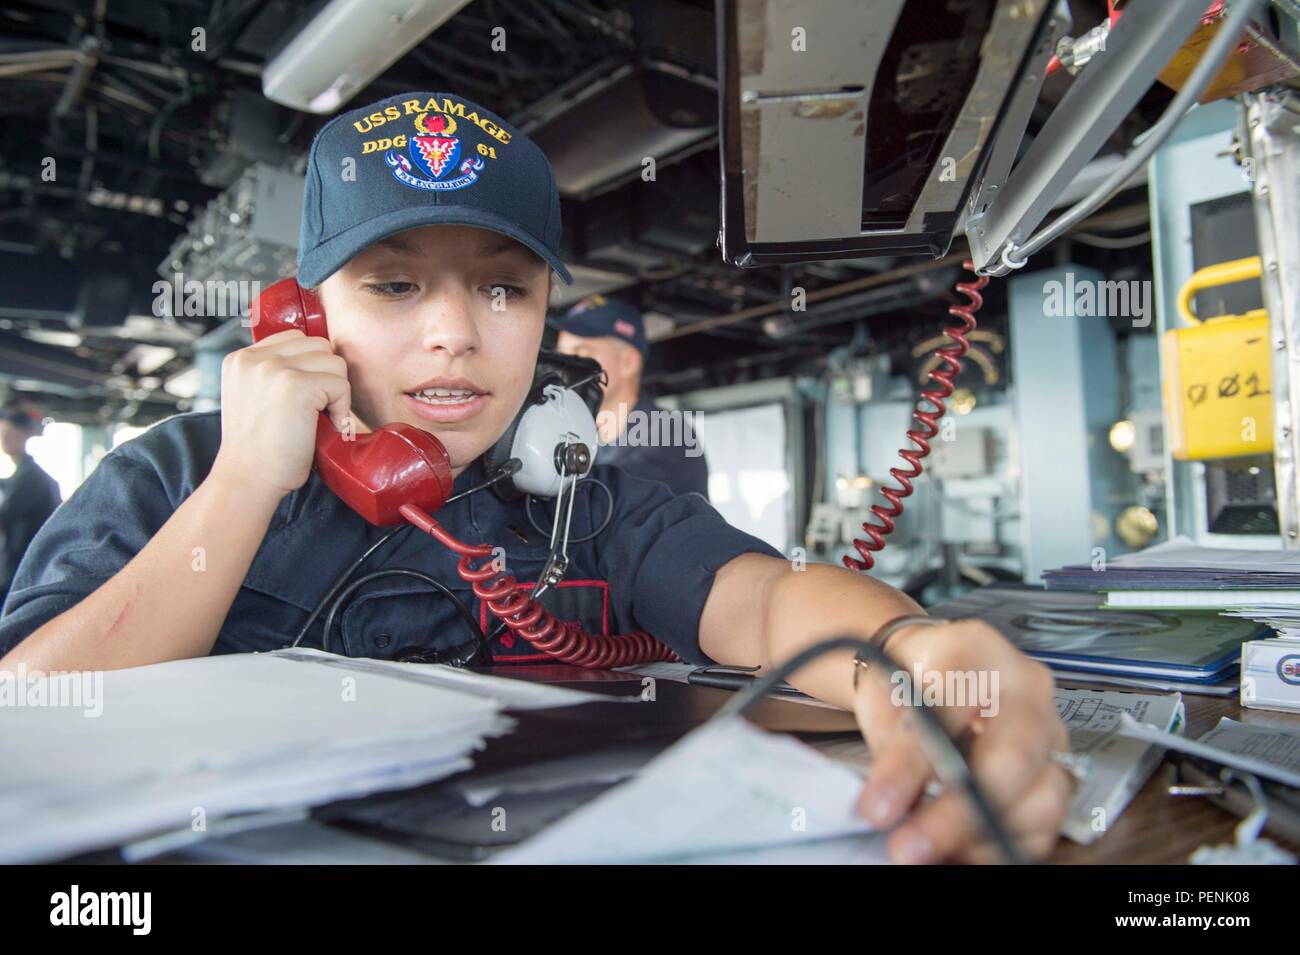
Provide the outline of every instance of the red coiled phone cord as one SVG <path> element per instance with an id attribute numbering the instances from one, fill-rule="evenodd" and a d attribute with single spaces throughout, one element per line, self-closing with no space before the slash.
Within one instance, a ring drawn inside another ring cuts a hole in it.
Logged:
<path id="1" fill-rule="evenodd" d="M 854 539 L 853 544 L 861 559 L 845 556 L 842 561 L 847 568 L 861 572 L 869 571 L 874 563 L 873 553 L 883 549 L 886 537 L 895 527 L 895 520 L 904 510 L 902 499 L 913 493 L 912 481 L 923 472 L 922 460 L 932 451 L 929 442 L 938 432 L 937 422 L 946 412 L 945 399 L 953 394 L 953 380 L 962 368 L 960 358 L 967 353 L 969 346 L 966 335 L 977 327 L 974 313 L 982 307 L 983 299 L 980 291 L 988 284 L 988 276 L 976 276 L 975 281 L 958 282 L 955 289 L 969 299 L 967 304 L 950 306 L 949 314 L 962 320 L 963 325 L 946 327 L 943 332 L 954 343 L 936 351 L 946 366 L 929 371 L 930 380 L 937 386 L 921 392 L 912 417 L 926 426 L 924 431 L 913 428 L 905 434 L 917 449 L 900 448 L 899 455 L 911 465 L 911 469 L 891 468 L 890 473 L 897 482 L 898 487 L 882 486 L 880 493 L 890 504 L 873 504 L 870 509 L 880 523 L 865 522 L 862 527 L 868 539 Z M 973 261 L 965 260 L 963 267 L 974 273 Z M 924 408 L 924 402 L 929 402 L 930 410 Z"/>
<path id="2" fill-rule="evenodd" d="M 561 622 L 528 593 L 519 589 L 515 577 L 492 569 L 493 547 L 484 544 L 474 545 L 461 542 L 421 509 L 409 504 L 400 508 L 400 512 L 411 523 L 460 556 L 457 566 L 458 574 L 471 585 L 477 598 L 516 635 L 560 662 L 584 667 L 605 669 L 647 662 L 675 661 L 679 658 L 672 650 L 644 632 L 607 636 L 588 633 L 577 625 Z M 474 567 L 474 561 L 488 559 L 489 563 Z"/>

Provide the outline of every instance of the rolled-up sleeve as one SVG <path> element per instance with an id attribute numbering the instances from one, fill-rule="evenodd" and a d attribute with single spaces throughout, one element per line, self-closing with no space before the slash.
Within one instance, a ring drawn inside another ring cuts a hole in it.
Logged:
<path id="1" fill-rule="evenodd" d="M 782 554 L 769 544 L 728 524 L 702 496 L 695 494 L 675 495 L 661 483 L 633 477 L 616 467 L 602 468 L 600 478 L 612 487 L 615 512 L 608 531 L 599 535 L 598 559 L 602 574 L 610 584 L 611 599 L 619 631 L 644 630 L 666 644 L 687 662 L 702 664 L 713 662 L 699 648 L 699 623 L 717 571 L 730 560 L 747 552 L 782 558 Z"/>
<path id="2" fill-rule="evenodd" d="M 19 565 L 0 617 L 0 655 L 7 652 L 44 624 L 77 604 L 118 572 L 139 552 L 174 511 L 173 504 L 155 468 L 118 450 L 106 456 L 67 501 L 62 504 L 36 534 Z"/>

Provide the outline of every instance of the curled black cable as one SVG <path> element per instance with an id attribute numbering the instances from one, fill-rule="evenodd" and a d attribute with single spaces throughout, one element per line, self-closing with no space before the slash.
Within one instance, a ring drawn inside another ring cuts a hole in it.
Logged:
<path id="1" fill-rule="evenodd" d="M 413 530 L 413 525 L 404 524 L 390 530 L 352 562 L 334 581 L 320 600 L 296 635 L 290 646 L 295 647 L 299 646 L 312 626 L 339 590 L 355 573 L 362 564 L 387 543 L 401 534 Z M 511 458 L 502 464 L 493 475 L 480 483 L 448 498 L 444 503 L 443 507 L 486 488 L 516 473 L 522 467 L 522 462 L 516 458 Z"/>
<path id="2" fill-rule="evenodd" d="M 976 782 L 962 753 L 939 719 L 921 696 L 922 706 L 912 707 L 918 711 L 921 743 L 932 763 L 939 779 L 949 790 L 959 787 L 966 792 L 980 819 L 1008 863 L 1020 865 L 1024 862 L 989 801 Z M 869 640 L 849 635 L 841 635 L 822 640 L 806 648 L 786 662 L 754 681 L 714 714 L 710 722 L 742 715 L 750 709 L 778 684 L 784 681 L 792 674 L 827 652 L 844 649 L 860 650 L 876 665 L 867 669 L 882 673 L 901 673 L 905 681 L 903 699 L 909 702 L 912 696 L 910 677 L 905 669 Z"/>
<path id="3" fill-rule="evenodd" d="M 594 381 L 598 381 L 603 388 L 608 387 L 608 374 L 603 368 L 574 383 L 564 386 L 575 392 L 579 392 L 579 390 Z"/>
<path id="4" fill-rule="evenodd" d="M 330 639 L 335 618 L 340 608 L 355 591 L 369 582 L 388 576 L 404 576 L 421 580 L 449 599 L 469 629 L 476 647 L 476 653 L 467 658 L 463 665 L 472 665 L 478 659 L 481 665 L 490 665 L 492 657 L 486 638 L 481 628 L 464 603 L 446 586 L 429 575 L 410 568 L 387 568 L 366 575 L 354 581 L 343 590 L 333 602 L 325 619 L 322 641 L 322 650 L 330 653 Z"/>
<path id="5" fill-rule="evenodd" d="M 487 488 L 517 473 L 522 467 L 522 461 L 518 458 L 509 458 L 489 477 L 478 484 L 451 496 L 444 501 L 443 507 Z"/>
<path id="6" fill-rule="evenodd" d="M 572 544 L 584 543 L 593 539 L 605 530 L 612 519 L 614 508 L 614 503 L 611 489 L 601 481 L 593 477 L 588 477 L 578 482 L 578 488 L 591 484 L 598 486 L 603 490 L 609 503 L 606 515 L 603 520 L 596 529 L 586 536 L 568 539 L 567 543 Z M 546 535 L 550 533 L 539 525 L 533 513 L 533 495 L 528 495 L 525 500 L 525 509 L 531 525 L 539 534 Z"/>
<path id="7" fill-rule="evenodd" d="M 318 603 L 296 635 L 290 646 L 295 647 L 299 646 L 312 626 L 338 591 L 364 562 L 387 543 L 403 532 L 412 530 L 413 525 L 405 524 L 392 529 L 384 535 L 351 563 L 335 580 Z"/>

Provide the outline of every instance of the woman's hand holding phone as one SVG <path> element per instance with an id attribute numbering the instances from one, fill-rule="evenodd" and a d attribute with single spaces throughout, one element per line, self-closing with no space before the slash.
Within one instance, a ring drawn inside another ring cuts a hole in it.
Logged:
<path id="1" fill-rule="evenodd" d="M 347 365 L 327 340 L 290 329 L 227 355 L 222 368 L 221 445 L 208 477 L 188 496 L 134 558 L 88 597 L 40 627 L 5 657 L 5 664 L 21 662 L 34 669 L 115 669 L 209 654 L 284 495 L 306 483 L 313 463 L 319 415 L 325 411 L 340 429 L 365 430 L 351 415 Z M 193 572 L 196 548 L 206 555 L 202 573 Z"/>
<path id="2" fill-rule="evenodd" d="M 334 352 L 330 340 L 289 329 L 226 355 L 222 367 L 222 442 L 212 473 L 237 482 L 245 492 L 265 491 L 277 500 L 306 482 L 313 462 L 319 414 L 328 413 L 336 429 L 355 432 L 367 430 L 351 415 L 351 393 L 345 360 Z"/>

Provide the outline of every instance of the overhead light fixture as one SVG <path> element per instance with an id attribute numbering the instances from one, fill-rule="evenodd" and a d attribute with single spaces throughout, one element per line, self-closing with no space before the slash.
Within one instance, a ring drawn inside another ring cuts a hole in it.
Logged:
<path id="1" fill-rule="evenodd" d="M 166 380 L 163 385 L 163 390 L 167 393 L 180 398 L 194 398 L 198 393 L 201 382 L 201 372 L 197 366 L 192 366 L 184 371 L 177 373 Z"/>
<path id="2" fill-rule="evenodd" d="M 647 57 L 633 63 L 616 58 L 565 85 L 529 108 L 519 125 L 551 161 L 560 193 L 566 197 L 587 197 L 644 175 L 649 158 L 664 164 L 707 146 L 716 129 L 717 89 L 713 78 Z M 588 145 L 594 140 L 603 143 L 598 155 L 593 155 Z"/>
<path id="3" fill-rule="evenodd" d="M 83 338 L 79 333 L 63 330 L 30 328 L 24 330 L 22 334 L 28 339 L 43 344 L 66 348 L 79 348 L 83 342 Z M 10 328 L 10 322 L 0 323 L 0 328 Z"/>
<path id="4" fill-rule="evenodd" d="M 178 355 L 176 349 L 168 347 L 145 344 L 140 344 L 131 349 L 127 356 L 128 360 L 135 360 L 137 373 L 143 376 L 152 375 Z"/>
<path id="5" fill-rule="evenodd" d="M 305 23 L 268 61 L 262 73 L 262 90 L 267 99 L 296 109 L 318 114 L 333 113 L 428 35 L 468 4 L 469 0 L 326 0 L 307 13 Z"/>

